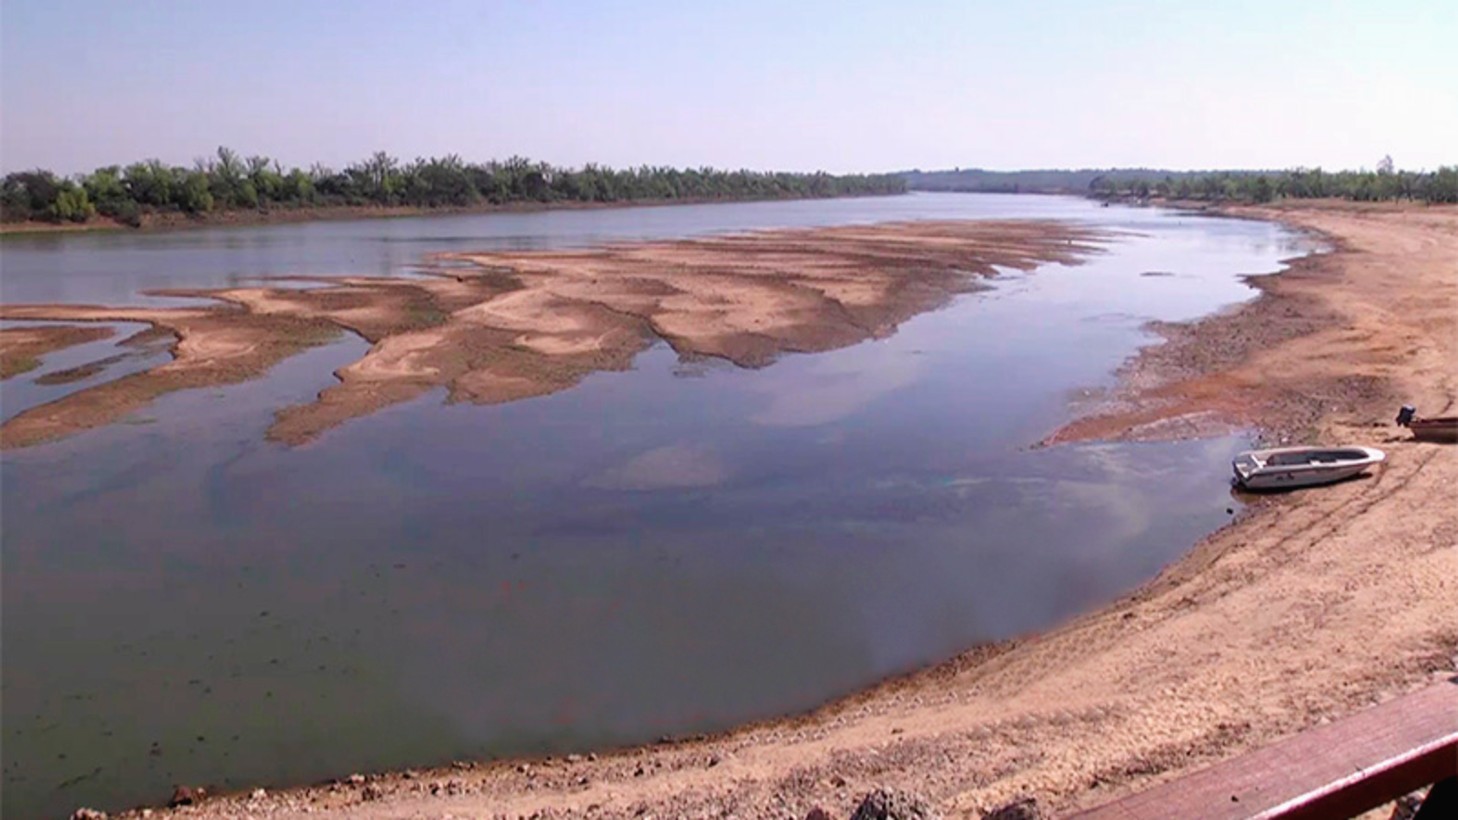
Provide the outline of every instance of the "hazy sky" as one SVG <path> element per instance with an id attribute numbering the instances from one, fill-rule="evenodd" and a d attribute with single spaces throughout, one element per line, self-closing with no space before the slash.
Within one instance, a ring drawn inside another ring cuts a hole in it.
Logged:
<path id="1" fill-rule="evenodd" d="M 1458 163 L 1458 0 L 1105 2 L 853 2 L 646 0 L 639 2 L 466 2 L 462 0 L 0 0 L 0 167 L 7 171 L 40 166 L 67 173 L 149 157 L 186 165 L 222 144 L 304 166 L 316 160 L 339 167 L 380 148 L 404 159 L 455 152 L 473 161 L 519 154 L 560 164 L 659 164 L 832 171 L 962 167 L 1371 167 L 1386 153 L 1409 169 Z"/>

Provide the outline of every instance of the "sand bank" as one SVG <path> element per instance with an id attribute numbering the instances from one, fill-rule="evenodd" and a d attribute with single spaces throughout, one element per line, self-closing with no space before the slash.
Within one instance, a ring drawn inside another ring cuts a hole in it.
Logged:
<path id="1" fill-rule="evenodd" d="M 0 428 L 0 446 L 26 446 L 108 423 L 173 390 L 239 382 L 259 375 L 283 359 L 346 328 L 372 343 L 366 356 L 336 372 L 339 382 L 310 403 L 281 409 L 267 436 L 288 444 L 301 444 L 350 419 L 443 387 L 452 402 L 499 403 L 561 391 L 595 371 L 627 369 L 639 352 L 662 340 L 684 357 L 717 357 L 745 367 L 763 366 L 784 353 L 830 350 L 894 332 L 900 322 L 946 302 L 999 268 L 1030 269 L 1048 262 L 1073 263 L 1095 249 L 1096 234 L 1066 224 L 1042 221 L 914 222 L 910 223 L 768 232 L 684 241 L 626 244 L 579 251 L 441 255 L 432 274 L 418 278 L 298 277 L 316 286 L 157 291 L 153 294 L 212 299 L 216 307 L 139 308 L 63 305 L 0 305 L 0 318 L 146 322 L 177 336 L 172 363 L 76 393 L 17 415 Z"/>
<path id="2" fill-rule="evenodd" d="M 110 337 L 113 333 L 111 328 L 68 325 L 52 325 L 9 328 L 0 328 L 0 379 L 6 379 L 40 367 L 40 357 L 65 348 Z"/>
<path id="3" fill-rule="evenodd" d="M 1363 435 L 1371 422 L 1385 423 L 1401 403 L 1414 402 L 1430 416 L 1448 410 L 1458 397 L 1453 344 L 1455 291 L 1458 287 L 1451 252 L 1456 226 L 1453 209 L 1418 206 L 1364 206 L 1342 203 L 1294 208 L 1229 208 L 1234 215 L 1281 220 L 1322 237 L 1334 252 L 1295 258 L 1281 276 L 1256 276 L 1247 280 L 1262 296 L 1240 308 L 1190 324 L 1154 325 L 1164 342 L 1144 349 L 1121 370 L 1121 387 L 1089 403 L 1082 418 L 1050 435 L 1045 443 L 1090 439 L 1153 440 L 1215 434 L 1259 425 L 1274 441 L 1311 442 L 1339 428 L 1342 434 Z M 1348 273 L 1352 265 L 1361 265 L 1359 278 Z"/>

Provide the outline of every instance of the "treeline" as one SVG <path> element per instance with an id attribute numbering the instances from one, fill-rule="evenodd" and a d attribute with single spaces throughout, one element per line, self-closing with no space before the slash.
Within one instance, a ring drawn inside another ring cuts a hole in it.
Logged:
<path id="1" fill-rule="evenodd" d="M 1229 171 L 1175 171 L 1141 168 L 1005 171 L 958 169 L 938 171 L 908 171 L 901 174 L 911 190 L 1018 193 L 1088 193 L 1101 198 L 1147 198 L 1155 196 L 1171 199 L 1266 202 L 1279 198 L 1344 198 L 1362 201 L 1406 199 L 1438 203 L 1458 203 L 1458 166 L 1441 167 L 1432 173 L 1396 170 L 1390 158 L 1384 158 L 1374 171 L 1325 171 L 1319 168 L 1278 171 L 1233 170 Z"/>
<path id="2" fill-rule="evenodd" d="M 193 167 L 170 166 L 156 160 L 100 168 L 68 179 L 43 169 L 7 174 L 0 189 L 0 221 L 13 222 L 33 220 L 83 223 L 98 215 L 136 226 L 149 214 L 181 213 L 200 217 L 213 212 L 351 206 L 461 208 L 487 204 L 538 203 L 811 198 L 904 193 L 907 185 L 898 174 L 843 175 L 649 167 L 618 170 L 590 164 L 573 170 L 520 158 L 471 164 L 454 155 L 403 163 L 381 151 L 340 171 L 316 164 L 309 169 L 285 168 L 276 160 L 261 156 L 242 157 L 229 148 L 219 148 L 215 157 L 196 162 Z"/>
<path id="3" fill-rule="evenodd" d="M 1082 194 L 1088 191 L 1092 182 L 1097 179 L 1131 182 L 1138 179 L 1160 179 L 1166 176 L 1174 178 L 1197 175 L 1202 172 L 1174 171 L 1146 168 L 1093 169 L 1042 169 L 1011 171 L 996 171 L 977 168 L 958 168 L 950 170 L 930 171 L 913 170 L 901 173 L 911 190 L 954 192 L 1009 193 L 1051 193 Z"/>
<path id="4" fill-rule="evenodd" d="M 1434 203 L 1458 203 L 1458 166 L 1441 167 L 1433 172 L 1399 171 L 1387 163 L 1376 171 L 1349 171 L 1327 172 L 1320 169 L 1298 169 L 1280 172 L 1213 172 L 1175 177 L 1170 175 L 1152 178 L 1100 176 L 1089 183 L 1089 193 L 1102 198 L 1145 198 L 1156 196 L 1168 199 L 1216 201 L 1268 202 L 1282 198 L 1341 198 L 1358 201 L 1410 200 Z"/>

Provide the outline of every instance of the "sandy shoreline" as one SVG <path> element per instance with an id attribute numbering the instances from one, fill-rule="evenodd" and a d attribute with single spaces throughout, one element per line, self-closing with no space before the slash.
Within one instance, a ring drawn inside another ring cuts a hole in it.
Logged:
<path id="1" fill-rule="evenodd" d="M 814 806 L 845 817 L 863 794 L 879 785 L 915 791 L 948 817 L 971 817 L 1013 798 L 1030 796 L 1055 813 L 1096 804 L 1452 674 L 1458 647 L 1458 511 L 1444 501 L 1458 493 L 1458 449 L 1407 441 L 1388 424 L 1400 400 L 1433 415 L 1452 406 L 1458 387 L 1458 209 L 1318 204 L 1238 211 L 1238 215 L 1277 220 L 1330 237 L 1334 251 L 1298 261 L 1283 275 L 1260 281 L 1261 297 L 1232 312 L 1164 330 L 1170 342 L 1143 350 L 1126 369 L 1119 394 L 1049 439 L 1177 437 L 1233 425 L 1258 425 L 1278 437 L 1361 441 L 1387 448 L 1391 463 L 1373 478 L 1300 494 L 1255 500 L 1243 518 L 1206 539 L 1161 576 L 1125 599 L 1047 634 L 976 650 L 925 672 L 886 683 L 803 716 L 749 726 L 718 737 L 550 760 L 511 761 L 352 778 L 336 784 L 209 800 L 176 813 L 204 817 L 289 817 L 320 813 L 373 817 L 513 816 L 804 816 Z"/>

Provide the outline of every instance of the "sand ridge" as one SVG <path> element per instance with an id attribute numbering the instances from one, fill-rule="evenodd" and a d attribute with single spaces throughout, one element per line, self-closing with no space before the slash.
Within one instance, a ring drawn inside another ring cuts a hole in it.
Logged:
<path id="1" fill-rule="evenodd" d="M 339 382 L 310 403 L 281 409 L 267 436 L 287 444 L 301 444 L 346 421 L 444 387 L 449 400 L 490 404 L 552 393 L 571 387 L 592 372 L 628 369 L 637 353 L 662 340 L 684 357 L 718 357 L 745 367 L 762 367 L 784 353 L 825 351 L 892 333 L 903 320 L 944 303 L 1000 268 L 1028 270 L 1049 262 L 1073 264 L 1098 249 L 1099 234 L 1067 223 L 1015 220 L 893 223 L 852 227 L 769 231 L 689 240 L 614 245 L 586 250 L 436 255 L 427 275 L 413 278 L 293 276 L 286 280 L 311 287 L 266 286 L 156 291 L 154 295 L 211 299 L 215 307 L 139 308 L 63 305 L 0 305 L 0 318 L 145 321 L 177 335 L 172 363 L 79 392 L 19 414 L 0 427 L 0 447 L 27 446 L 111 422 L 172 390 L 237 382 L 256 377 L 289 355 L 332 338 L 342 329 L 357 333 L 372 345 L 363 358 L 336 371 Z"/>

